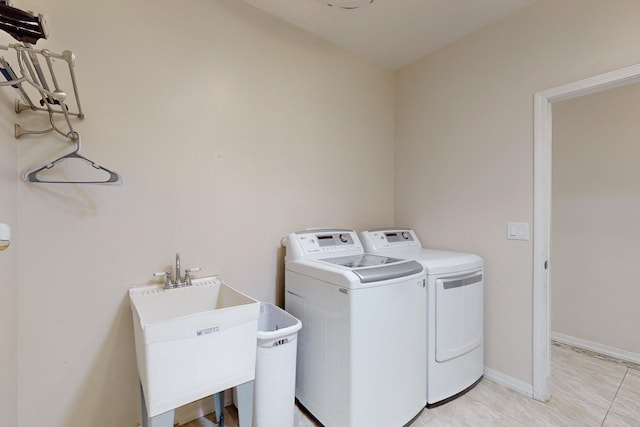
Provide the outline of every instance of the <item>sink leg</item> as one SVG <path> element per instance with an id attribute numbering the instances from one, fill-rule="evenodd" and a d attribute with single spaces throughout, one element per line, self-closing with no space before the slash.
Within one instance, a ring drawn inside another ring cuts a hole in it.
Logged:
<path id="1" fill-rule="evenodd" d="M 236 390 L 238 403 L 238 409 L 239 427 L 252 427 L 253 415 L 253 403 L 254 381 L 249 381 L 249 382 L 236 386 Z M 213 395 L 216 417 L 220 427 L 224 427 L 224 391 L 222 391 Z"/>
<path id="2" fill-rule="evenodd" d="M 224 419 L 223 421 L 224 416 L 223 411 L 224 413 L 224 390 L 213 395 L 215 411 L 216 416 L 216 420 L 221 427 L 224 426 Z"/>
<path id="3" fill-rule="evenodd" d="M 149 427 L 174 427 L 174 410 L 171 410 L 164 413 L 155 416 L 150 418 L 150 422 Z"/>
<path id="4" fill-rule="evenodd" d="M 149 427 L 148 422 L 148 415 L 145 400 L 144 391 L 141 383 L 140 385 L 140 394 L 141 402 L 142 422 L 142 427 Z"/>
<path id="5" fill-rule="evenodd" d="M 171 410 L 153 417 L 149 417 L 148 414 L 145 401 L 144 392 L 141 385 L 140 389 L 141 393 L 142 420 L 142 427 L 173 427 L 174 423 L 174 410 Z"/>
<path id="6" fill-rule="evenodd" d="M 254 384 L 253 380 L 237 386 L 236 387 L 238 405 L 239 427 L 252 427 L 253 417 Z"/>

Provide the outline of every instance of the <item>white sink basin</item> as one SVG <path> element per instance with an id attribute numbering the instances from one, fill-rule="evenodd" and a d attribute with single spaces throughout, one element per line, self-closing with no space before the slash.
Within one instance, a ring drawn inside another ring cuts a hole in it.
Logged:
<path id="1" fill-rule="evenodd" d="M 133 287 L 129 291 L 132 309 L 138 371 L 143 389 L 148 416 L 152 417 L 196 400 L 254 379 L 255 373 L 257 322 L 259 315 L 259 302 L 235 290 L 216 277 L 193 280 L 193 286 L 166 290 L 160 285 L 149 285 Z"/>

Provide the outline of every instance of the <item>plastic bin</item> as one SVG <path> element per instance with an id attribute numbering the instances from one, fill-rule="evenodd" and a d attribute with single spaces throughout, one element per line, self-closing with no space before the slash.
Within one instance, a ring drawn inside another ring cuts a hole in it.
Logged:
<path id="1" fill-rule="evenodd" d="M 297 335 L 302 326 L 300 320 L 273 304 L 261 302 L 258 323 L 256 363 L 254 394 L 254 406 L 253 427 L 292 427 L 294 423 L 296 362 L 297 352 Z"/>

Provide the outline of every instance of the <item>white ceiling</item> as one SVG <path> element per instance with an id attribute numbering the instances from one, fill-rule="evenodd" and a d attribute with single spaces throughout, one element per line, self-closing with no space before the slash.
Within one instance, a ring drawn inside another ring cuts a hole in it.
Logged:
<path id="1" fill-rule="evenodd" d="M 245 2 L 348 50 L 363 56 L 387 68 L 397 69 L 416 61 L 431 52 L 499 20 L 537 0 L 374 0 L 369 4 L 369 0 L 242 0 Z M 362 5 L 358 8 L 349 10 L 338 7 L 339 4 L 348 5 Z"/>

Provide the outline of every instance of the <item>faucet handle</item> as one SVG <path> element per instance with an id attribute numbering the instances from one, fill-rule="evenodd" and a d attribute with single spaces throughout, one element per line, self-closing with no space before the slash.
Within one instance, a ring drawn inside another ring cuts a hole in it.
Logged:
<path id="1" fill-rule="evenodd" d="M 165 278 L 165 288 L 171 288 L 173 287 L 171 279 L 171 272 L 167 271 L 165 272 L 158 272 L 153 274 L 154 277 L 160 277 L 164 276 Z"/>
<path id="2" fill-rule="evenodd" d="M 199 267 L 195 267 L 191 268 L 185 269 L 185 285 L 187 286 L 191 286 L 191 278 L 190 274 L 193 272 L 197 272 L 201 270 L 201 268 Z"/>

